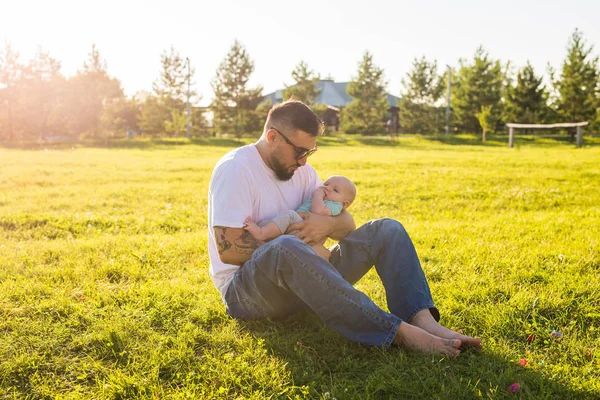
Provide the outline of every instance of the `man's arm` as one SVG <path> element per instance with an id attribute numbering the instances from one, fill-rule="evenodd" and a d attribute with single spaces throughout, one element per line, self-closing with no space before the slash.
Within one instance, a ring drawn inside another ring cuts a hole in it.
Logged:
<path id="1" fill-rule="evenodd" d="M 250 258 L 255 249 L 266 243 L 256 239 L 247 231 L 242 228 L 234 228 L 219 226 L 215 226 L 213 229 L 220 260 L 224 263 L 237 265 L 241 265 Z"/>
<path id="2" fill-rule="evenodd" d="M 286 232 L 298 231 L 295 235 L 307 243 L 312 245 L 318 243 L 323 243 L 329 237 L 335 240 L 341 240 L 356 229 L 355 223 L 353 218 L 345 209 L 336 217 L 318 215 L 313 213 L 298 213 L 304 221 L 291 225 Z"/>
<path id="3" fill-rule="evenodd" d="M 338 241 L 344 239 L 349 233 L 353 232 L 356 228 L 355 222 L 351 214 L 346 211 L 347 210 L 342 210 L 338 216 L 333 217 L 334 225 L 331 234 L 327 236 L 333 239 Z"/>

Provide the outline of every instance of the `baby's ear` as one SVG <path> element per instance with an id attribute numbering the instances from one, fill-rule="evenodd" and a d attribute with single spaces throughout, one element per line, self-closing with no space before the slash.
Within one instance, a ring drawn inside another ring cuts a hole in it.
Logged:
<path id="1" fill-rule="evenodd" d="M 341 204 L 343 205 L 343 209 L 346 209 L 350 204 L 350 202 L 349 201 L 345 201 Z"/>

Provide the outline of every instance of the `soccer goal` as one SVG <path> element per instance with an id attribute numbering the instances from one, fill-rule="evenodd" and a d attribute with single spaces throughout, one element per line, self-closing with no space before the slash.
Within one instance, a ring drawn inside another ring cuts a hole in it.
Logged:
<path id="1" fill-rule="evenodd" d="M 586 120 L 585 122 L 571 123 L 542 124 L 531 124 L 509 123 L 505 124 L 509 129 L 509 146 L 510 148 L 514 147 L 514 130 L 519 128 L 528 129 L 542 129 L 565 128 L 576 128 L 576 147 L 582 147 L 583 141 L 583 127 L 589 124 Z"/>

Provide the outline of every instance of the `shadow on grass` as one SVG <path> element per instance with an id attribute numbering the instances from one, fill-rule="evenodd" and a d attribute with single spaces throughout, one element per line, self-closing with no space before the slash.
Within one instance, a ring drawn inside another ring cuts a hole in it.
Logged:
<path id="1" fill-rule="evenodd" d="M 387 136 L 357 136 L 346 135 L 342 136 L 323 136 L 318 138 L 318 146 L 320 147 L 344 145 L 360 145 L 377 146 L 388 147 L 401 145 L 401 141 L 399 139 Z"/>
<path id="2" fill-rule="evenodd" d="M 418 398 L 432 398 L 457 399 L 482 397 L 489 398 L 514 398 L 507 390 L 514 383 L 520 383 L 518 398 L 552 398 L 561 399 L 584 398 L 598 398 L 599 393 L 584 392 L 564 386 L 538 371 L 520 365 L 515 361 L 504 359 L 486 349 L 480 352 L 470 350 L 453 359 L 411 352 L 400 348 L 381 349 L 354 343 L 344 338 L 323 324 L 316 315 L 310 312 L 305 312 L 279 320 L 240 322 L 255 338 L 263 341 L 270 354 L 284 361 L 292 376 L 293 386 L 307 386 L 311 398 L 365 399 Z"/>
<path id="3" fill-rule="evenodd" d="M 109 141 L 96 139 L 74 140 L 66 140 L 42 143 L 36 142 L 0 142 L 0 147 L 11 149 L 34 150 L 44 150 L 48 149 L 63 150 L 81 148 L 134 149 L 150 149 L 154 150 L 169 149 L 179 146 L 209 146 L 231 148 L 239 147 L 256 141 L 257 137 L 204 137 L 191 139 L 181 138 L 154 138 L 114 139 Z M 480 135 L 465 134 L 439 135 L 410 135 L 402 134 L 395 137 L 385 136 L 334 135 L 321 136 L 318 140 L 318 147 L 351 146 L 398 147 L 428 150 L 427 143 L 435 143 L 452 146 L 503 147 L 508 147 L 508 135 L 488 135 L 485 143 L 481 141 Z M 540 147 L 575 146 L 566 135 L 516 135 L 515 140 L 515 147 Z M 584 139 L 583 147 L 593 147 L 600 146 L 600 137 L 596 135 L 586 135 Z"/>
<path id="4" fill-rule="evenodd" d="M 508 147 L 508 135 L 488 135 L 485 142 L 481 141 L 481 135 L 458 134 L 447 136 L 443 135 L 425 136 L 421 136 L 422 139 L 432 142 L 436 142 L 453 146 L 483 146 L 490 147 L 494 146 L 501 147 Z M 525 146 L 538 147 L 546 147 L 569 146 L 575 147 L 575 143 L 570 141 L 569 135 L 552 134 L 548 135 L 519 135 L 515 135 L 514 144 L 515 147 Z M 584 137 L 583 147 L 592 147 L 600 145 L 600 141 L 594 134 Z"/>

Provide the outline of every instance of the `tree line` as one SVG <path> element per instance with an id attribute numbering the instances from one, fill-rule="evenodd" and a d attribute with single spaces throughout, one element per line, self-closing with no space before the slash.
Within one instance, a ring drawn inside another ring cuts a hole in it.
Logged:
<path id="1" fill-rule="evenodd" d="M 153 83 L 151 93 L 140 92 L 130 97 L 125 96 L 119 80 L 108 75 L 106 64 L 95 45 L 76 74 L 68 78 L 62 75 L 60 62 L 40 48 L 29 62 L 21 63 L 18 52 L 8 42 L 0 52 L 0 140 L 11 141 L 43 140 L 52 136 L 105 138 L 123 136 L 126 131 L 134 131 L 149 136 L 184 136 L 187 131 L 186 101 L 189 97 L 193 105 L 202 99 L 193 89 L 194 70 L 189 60 L 183 57 L 172 47 L 161 54 L 159 75 Z M 519 69 L 492 57 L 482 46 L 477 49 L 472 59 L 460 59 L 458 67 L 451 70 L 451 124 L 455 131 L 486 134 L 502 128 L 506 122 L 539 123 L 591 121 L 595 130 L 600 129 L 600 81 L 599 58 L 593 55 L 593 46 L 586 43 L 581 32 L 576 29 L 569 39 L 566 56 L 559 71 L 548 67 L 549 83 L 528 63 Z M 205 135 L 212 132 L 240 135 L 259 132 L 271 104 L 263 100 L 263 87 L 249 87 L 248 82 L 254 70 L 254 63 L 243 45 L 236 40 L 217 69 L 211 84 L 214 94 L 209 108 L 191 107 L 192 136 Z M 401 132 L 430 134 L 443 132 L 446 122 L 446 89 L 448 85 L 448 74 L 440 70 L 437 61 L 422 57 L 414 59 L 410 70 L 402 80 L 399 108 Z M 385 133 L 385 120 L 390 118 L 384 71 L 376 65 L 368 50 L 359 62 L 357 71 L 347 86 L 347 92 L 354 100 L 338 112 L 342 131 L 349 133 L 374 134 Z M 307 103 L 324 119 L 328 106 L 314 102 L 319 94 L 316 84 L 321 77 L 302 61 L 292 71 L 292 83 L 284 88 L 284 100 L 293 97 Z M 213 114 L 213 128 L 209 131 L 204 115 L 209 109 Z"/>

